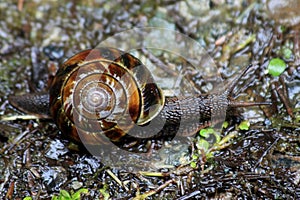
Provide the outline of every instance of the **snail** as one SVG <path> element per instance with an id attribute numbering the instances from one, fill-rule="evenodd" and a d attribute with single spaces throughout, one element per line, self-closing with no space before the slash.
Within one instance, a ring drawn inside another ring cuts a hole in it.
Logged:
<path id="1" fill-rule="evenodd" d="M 162 90 L 158 87 L 146 66 L 138 59 L 130 54 L 114 48 L 103 47 L 83 51 L 73 56 L 63 63 L 53 80 L 49 93 L 31 94 L 26 94 L 22 96 L 12 96 L 8 99 L 13 106 L 27 113 L 35 114 L 39 116 L 52 118 L 61 132 L 75 142 L 94 145 L 107 143 L 107 138 L 113 142 L 121 142 L 125 137 L 143 138 L 172 137 L 176 134 L 183 136 L 191 136 L 204 127 L 211 125 L 211 117 L 220 115 L 238 107 L 268 105 L 268 102 L 238 102 L 233 100 L 232 96 L 233 90 L 239 80 L 251 68 L 251 64 L 229 84 L 224 92 L 219 93 L 186 97 L 164 97 Z"/>

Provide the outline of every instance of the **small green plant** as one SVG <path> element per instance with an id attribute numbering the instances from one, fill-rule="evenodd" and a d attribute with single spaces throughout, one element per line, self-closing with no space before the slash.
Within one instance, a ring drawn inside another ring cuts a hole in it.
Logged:
<path id="1" fill-rule="evenodd" d="M 281 53 L 284 59 L 290 59 L 293 53 L 291 49 L 287 47 L 283 47 L 281 50 Z"/>
<path id="2" fill-rule="evenodd" d="M 245 120 L 241 122 L 238 126 L 239 129 L 242 130 L 249 130 L 250 124 L 251 123 L 247 120 Z"/>
<path id="3" fill-rule="evenodd" d="M 230 124 L 226 121 L 225 121 L 222 126 L 222 128 L 226 129 L 229 125 Z"/>
<path id="4" fill-rule="evenodd" d="M 281 75 L 284 71 L 286 68 L 286 64 L 282 59 L 278 58 L 273 58 L 270 62 L 267 69 L 269 74 L 275 77 Z"/>
<path id="5" fill-rule="evenodd" d="M 201 137 L 197 137 L 196 147 L 196 151 L 192 154 L 190 165 L 193 169 L 197 167 L 197 161 L 198 161 L 200 157 L 205 158 L 206 160 L 213 157 L 214 152 L 215 152 L 224 148 L 231 144 L 230 143 L 229 141 L 237 135 L 236 131 L 229 134 L 221 138 L 220 134 L 213 129 L 211 127 L 200 130 L 199 135 Z M 225 127 L 229 126 L 227 125 L 229 124 L 224 124 Z"/>
<path id="6" fill-rule="evenodd" d="M 192 168 L 196 168 L 197 166 L 198 155 L 194 154 L 192 156 L 192 161 L 191 159 L 190 165 Z"/>
<path id="7" fill-rule="evenodd" d="M 210 150 L 213 146 L 217 145 L 221 140 L 220 134 L 216 132 L 213 128 L 209 127 L 209 128 L 202 129 L 199 133 L 200 137 L 197 142 L 196 145 L 197 149 L 200 151 L 199 154 L 205 153 L 206 158 L 211 158 L 213 155 L 211 151 Z"/>
<path id="8" fill-rule="evenodd" d="M 81 194 L 88 194 L 88 189 L 86 189 L 82 188 L 75 192 L 71 191 L 71 193 L 67 192 L 69 191 L 64 190 L 60 190 L 60 192 L 58 196 L 54 195 L 52 198 L 52 200 L 80 200 L 81 198 Z"/>
<path id="9" fill-rule="evenodd" d="M 103 188 L 102 188 L 99 190 L 102 195 L 103 195 L 103 199 L 106 200 L 108 200 L 110 196 L 108 190 L 107 192 L 108 188 L 108 185 L 106 184 L 104 184 Z"/>

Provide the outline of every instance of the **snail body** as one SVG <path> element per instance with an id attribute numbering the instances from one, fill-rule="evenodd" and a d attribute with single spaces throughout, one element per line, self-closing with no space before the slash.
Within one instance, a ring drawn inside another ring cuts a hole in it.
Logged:
<path id="1" fill-rule="evenodd" d="M 165 97 L 157 85 L 148 69 L 135 57 L 130 54 L 114 48 L 102 48 L 82 51 L 67 60 L 59 69 L 53 81 L 48 94 L 29 94 L 18 97 L 11 97 L 10 101 L 12 105 L 28 113 L 51 117 L 63 134 L 70 138 L 75 142 L 94 145 L 106 143 L 108 139 L 114 142 L 120 142 L 124 138 L 130 136 L 140 138 L 150 138 L 179 135 L 184 136 L 192 135 L 202 128 L 210 125 L 212 116 L 221 116 L 228 111 L 236 107 L 256 106 L 266 103 L 246 102 L 236 102 L 230 98 L 235 85 L 251 66 L 249 66 L 229 84 L 224 92 L 220 93 L 187 97 Z"/>

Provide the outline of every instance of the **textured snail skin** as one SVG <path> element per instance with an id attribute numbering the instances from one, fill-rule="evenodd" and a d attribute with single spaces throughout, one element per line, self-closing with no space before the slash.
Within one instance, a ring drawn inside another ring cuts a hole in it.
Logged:
<path id="1" fill-rule="evenodd" d="M 113 48 L 99 48 L 80 52 L 64 62 L 58 71 L 53 81 L 49 94 L 32 94 L 24 95 L 24 99 L 12 97 L 10 100 L 11 104 L 25 112 L 35 113 L 40 116 L 48 116 L 50 111 L 50 115 L 64 135 L 76 142 L 93 145 L 103 144 L 108 142 L 107 138 L 114 142 L 121 142 L 123 138 L 130 136 L 139 138 L 174 137 L 175 135 L 190 136 L 202 128 L 211 125 L 212 115 L 217 120 L 236 107 L 254 106 L 264 104 L 260 103 L 235 102 L 230 98 L 235 85 L 251 66 L 249 66 L 232 81 L 224 92 L 215 94 L 203 95 L 192 97 L 164 97 L 147 68 L 136 58 L 129 54 Z M 36 109 L 30 111 L 29 104 Z M 83 117 L 82 113 L 87 114 L 88 119 Z M 92 87 L 101 85 L 100 89 Z M 89 103 L 94 104 L 90 108 Z"/>

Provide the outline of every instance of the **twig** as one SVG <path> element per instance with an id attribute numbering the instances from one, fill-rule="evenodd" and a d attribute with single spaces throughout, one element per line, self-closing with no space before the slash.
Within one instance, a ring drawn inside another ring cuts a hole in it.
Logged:
<path id="1" fill-rule="evenodd" d="M 260 164 L 262 160 L 267 154 L 274 145 L 278 142 L 279 138 L 278 136 L 275 141 L 268 147 L 266 151 L 265 150 L 263 154 L 254 166 L 254 168 L 257 168 L 259 164 Z"/>
<path id="2" fill-rule="evenodd" d="M 122 187 L 123 187 L 128 191 L 129 190 L 123 183 L 110 169 L 106 169 L 106 171 L 118 184 Z"/>

